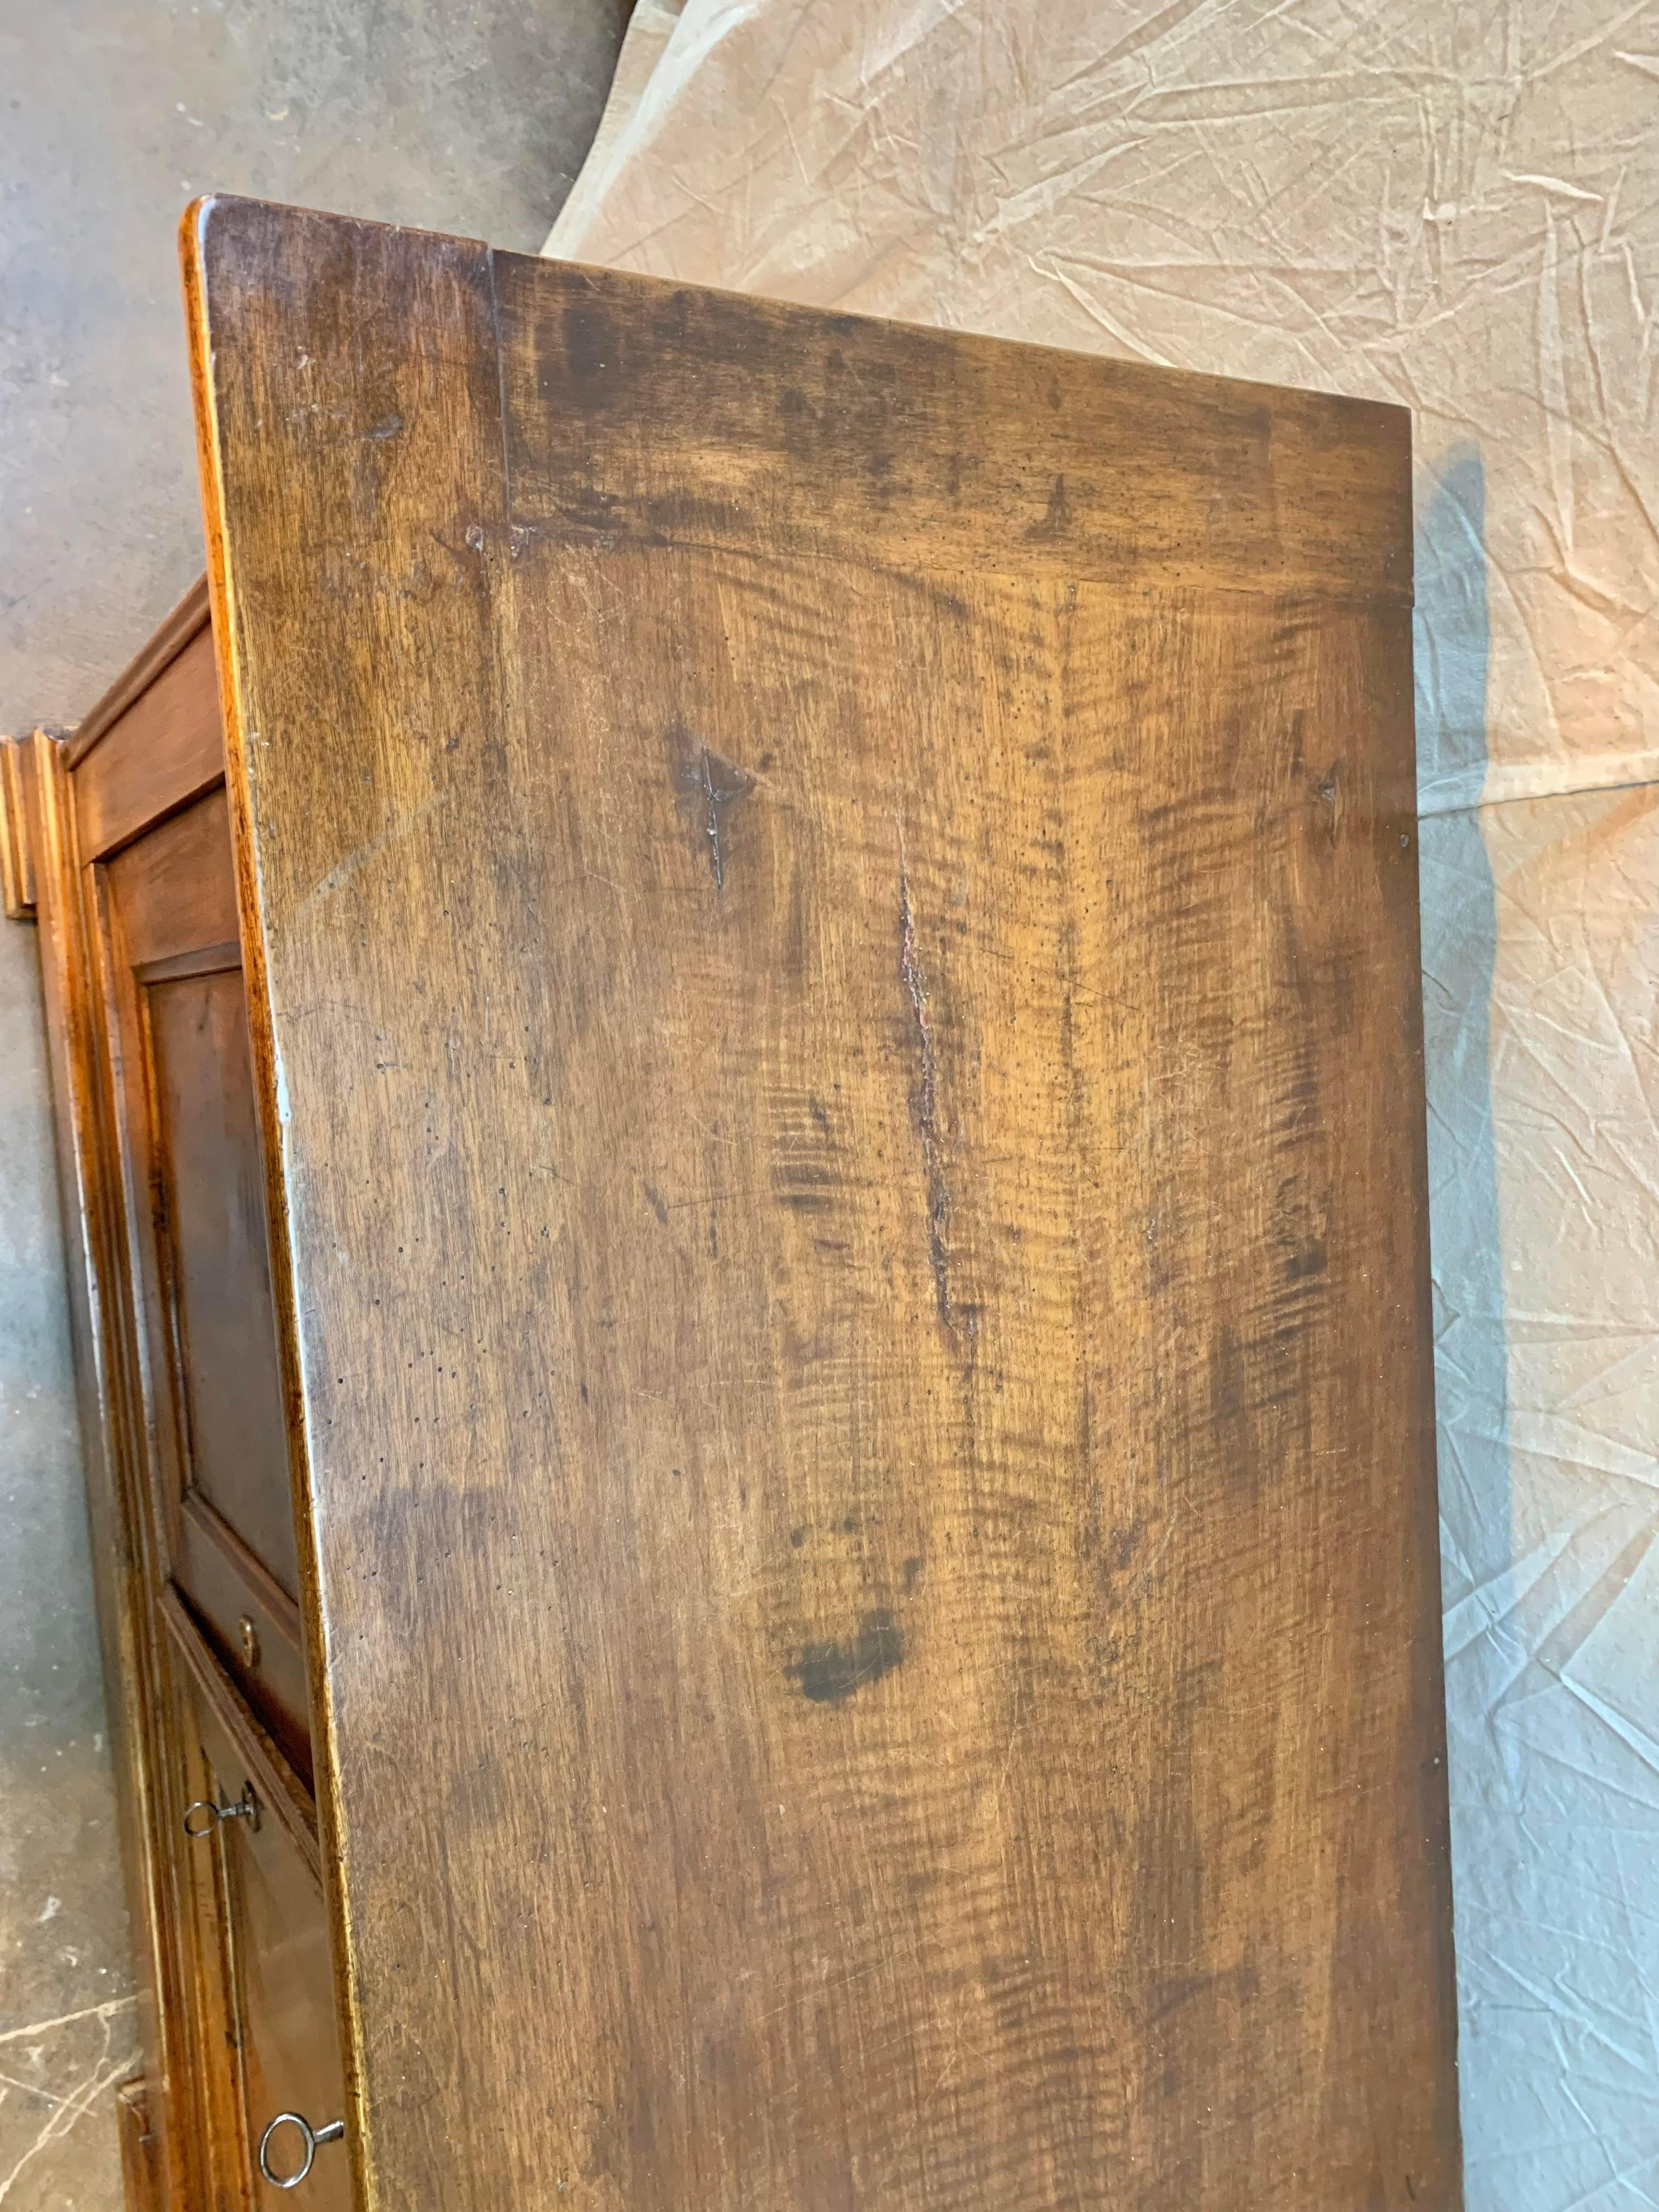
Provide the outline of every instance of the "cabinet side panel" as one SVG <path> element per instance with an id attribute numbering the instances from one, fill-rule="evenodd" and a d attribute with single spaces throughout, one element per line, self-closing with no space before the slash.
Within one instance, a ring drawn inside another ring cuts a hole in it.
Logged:
<path id="1" fill-rule="evenodd" d="M 819 489 L 876 515 L 884 468 L 918 483 L 941 461 L 925 415 L 895 452 L 878 418 L 844 422 L 824 471 L 754 476 L 729 416 L 745 373 L 754 421 L 784 404 L 763 356 L 714 377 L 701 445 L 679 416 L 655 453 L 569 325 L 571 273 L 515 265 L 498 298 L 478 248 L 228 202 L 193 218 L 204 428 L 240 726 L 231 739 L 285 1235 L 316 1547 L 311 1565 L 362 2180 L 371 2205 L 872 2208 L 1400 2212 L 1459 2201 L 1430 1382 L 1403 449 L 1378 420 L 1376 595 L 1250 560 L 1199 580 L 971 538 L 941 501 L 939 532 L 965 564 L 818 530 Z M 587 319 L 664 384 L 700 374 L 714 310 L 592 270 Z M 836 319 L 790 318 L 793 375 L 889 375 L 891 335 Z M 538 438 L 574 488 L 629 486 L 614 530 L 512 479 Z M 1334 534 L 1344 484 L 1314 440 L 1275 495 Z M 970 460 L 1019 430 L 1012 403 L 948 419 Z M 1288 441 L 1346 422 L 1339 403 L 1283 400 Z M 1096 362 L 1044 362 L 1105 414 Z M 708 528 L 708 482 L 729 464 L 735 504 Z M 929 392 L 981 364 L 945 345 Z"/>

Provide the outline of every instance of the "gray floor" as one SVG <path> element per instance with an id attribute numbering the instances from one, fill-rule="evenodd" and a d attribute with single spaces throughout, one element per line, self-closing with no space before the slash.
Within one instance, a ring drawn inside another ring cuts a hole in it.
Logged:
<path id="1" fill-rule="evenodd" d="M 0 0 L 0 730 L 76 720 L 201 568 L 201 533 L 173 231 L 185 203 L 208 189 L 241 191 L 488 238 L 501 247 L 538 247 L 586 149 L 607 88 L 624 9 L 611 0 Z M 120 2203 L 111 2091 L 132 2063 L 133 2027 L 70 1376 L 33 932 L 0 922 L 0 2203 L 9 2212 L 102 2212 Z"/>

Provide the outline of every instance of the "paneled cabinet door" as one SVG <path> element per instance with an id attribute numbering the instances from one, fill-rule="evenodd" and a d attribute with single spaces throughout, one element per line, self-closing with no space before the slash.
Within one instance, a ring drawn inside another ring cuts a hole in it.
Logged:
<path id="1" fill-rule="evenodd" d="M 112 1091 L 127 1202 L 129 1259 L 143 1384 L 143 1425 L 161 1547 L 161 1575 L 177 1584 L 213 1639 L 222 1662 L 307 1783 L 311 1762 L 299 1613 L 296 1549 L 228 819 L 222 782 L 193 798 L 166 726 L 191 703 L 161 697 L 170 671 L 115 726 L 73 774 L 110 1054 Z M 213 683 L 207 633 L 173 665 L 192 664 L 196 685 Z"/>
<path id="2" fill-rule="evenodd" d="M 189 1808 L 200 1852 L 211 1856 L 222 1954 L 218 1983 L 228 2011 L 227 2039 L 235 2056 L 252 2201 L 261 2208 L 288 2203 L 312 2212 L 351 2212 L 353 2199 L 343 2129 L 343 2085 L 333 1999 L 328 1926 L 319 1881 L 269 1800 L 269 1784 L 258 1778 L 199 1691 L 192 1692 L 191 1706 L 199 1759 L 196 1784 L 204 1794 Z"/>

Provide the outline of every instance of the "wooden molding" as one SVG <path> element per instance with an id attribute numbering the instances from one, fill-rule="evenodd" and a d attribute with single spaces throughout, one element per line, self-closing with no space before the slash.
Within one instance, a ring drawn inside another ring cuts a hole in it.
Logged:
<path id="1" fill-rule="evenodd" d="M 27 740 L 20 738 L 0 738 L 0 884 L 6 918 L 33 921 L 37 914 L 33 857 L 29 830 L 25 779 L 28 772 L 32 752 Z"/>
<path id="2" fill-rule="evenodd" d="M 206 575 L 198 579 L 164 620 L 131 663 L 82 720 L 67 744 L 67 764 L 72 768 L 79 764 L 171 661 L 187 646 L 210 620 Z"/>

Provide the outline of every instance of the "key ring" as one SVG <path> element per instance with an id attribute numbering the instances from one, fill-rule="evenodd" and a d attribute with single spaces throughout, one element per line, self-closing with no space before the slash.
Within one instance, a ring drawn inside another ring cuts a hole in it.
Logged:
<path id="1" fill-rule="evenodd" d="M 198 1840 L 211 1833 L 216 1826 L 232 1819 L 246 1818 L 256 1831 L 258 1825 L 258 1803 L 251 1782 L 245 1782 L 240 1799 L 228 1805 L 205 1800 L 193 1802 L 186 1808 L 183 1817 L 184 1833 L 193 1840 Z"/>
<path id="2" fill-rule="evenodd" d="M 267 2124 L 258 2142 L 258 2160 L 260 2173 L 268 2184 L 283 2191 L 298 2185 L 310 2173 L 317 2146 L 343 2137 L 344 2120 L 335 2120 L 314 2130 L 306 2118 L 297 2112 L 286 2112 L 276 2114 Z M 294 2173 L 283 2177 L 272 2171 L 266 2154 L 272 2136 L 283 2124 L 292 2124 L 300 2130 L 304 2147 L 303 2161 Z"/>

